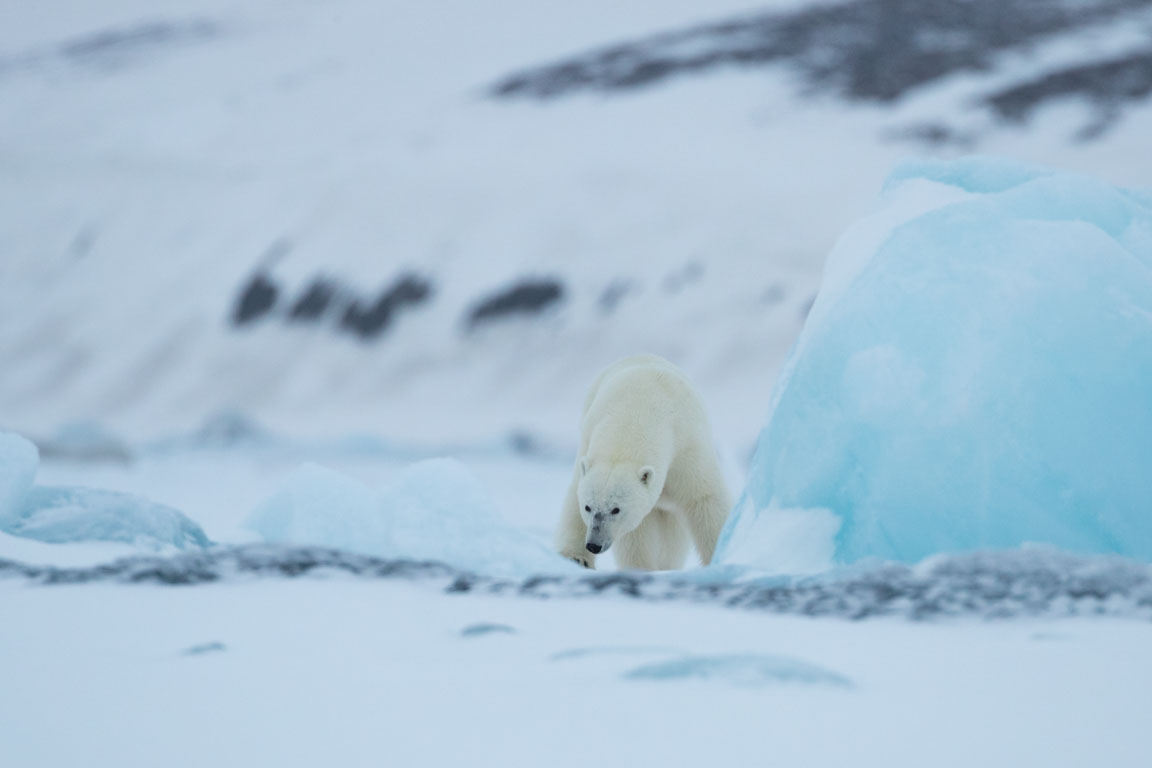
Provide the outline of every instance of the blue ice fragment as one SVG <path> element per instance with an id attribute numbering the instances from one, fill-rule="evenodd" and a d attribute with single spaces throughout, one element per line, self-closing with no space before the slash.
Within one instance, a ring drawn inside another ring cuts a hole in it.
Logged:
<path id="1" fill-rule="evenodd" d="M 1074 175 L 979 160 L 903 167 L 890 187 L 919 178 L 945 181 L 967 191 L 927 212 L 892 193 L 882 220 L 894 222 L 881 238 L 864 226 L 849 231 L 830 256 L 820 296 L 772 397 L 770 418 L 759 440 L 744 495 L 721 537 L 715 561 L 773 567 L 794 537 L 812 552 L 826 551 L 829 564 L 872 558 L 914 562 L 934 553 L 1017 547 L 1033 541 L 1079 552 L 1116 553 L 1152 561 L 1152 203 L 1147 196 Z"/>
<path id="2" fill-rule="evenodd" d="M 23 437 L 13 433 L 0 432 L 0 531 L 18 518 L 22 501 L 33 485 L 39 462 L 39 456 L 35 445 Z"/>
<path id="3" fill-rule="evenodd" d="M 127 494 L 79 487 L 58 487 L 38 486 L 31 489 L 23 498 L 19 518 L 6 531 L 12 534 L 51 543 L 63 543 L 93 541 L 121 542 L 157 549 L 168 547 L 187 549 L 208 547 L 210 542 L 200 526 L 175 509 Z"/>

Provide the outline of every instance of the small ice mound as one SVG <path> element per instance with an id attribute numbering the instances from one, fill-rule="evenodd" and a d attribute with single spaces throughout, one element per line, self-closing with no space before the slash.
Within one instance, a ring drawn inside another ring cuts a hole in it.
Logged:
<path id="1" fill-rule="evenodd" d="M 784 684 L 801 684 L 824 685 L 843 688 L 853 687 L 852 680 L 838 673 L 788 656 L 752 654 L 722 654 L 718 655 L 692 655 L 666 661 L 648 663 L 631 669 L 624 675 L 626 679 L 655 681 L 700 680 L 717 681 L 741 687 L 763 687 Z"/>
<path id="2" fill-rule="evenodd" d="M 9 535 L 53 544 L 83 542 L 101 542 L 124 543 L 155 550 L 169 548 L 186 549 L 207 547 L 210 543 L 200 527 L 177 510 L 131 495 L 79 487 L 47 487 L 33 485 L 40 460 L 36 447 L 26 439 L 13 433 L 0 433 L 0 531 Z"/>
<path id="3" fill-rule="evenodd" d="M 347 476 L 310 462 L 299 467 L 275 494 L 249 515 L 244 527 L 259 534 L 264 541 L 276 543 L 293 543 L 362 550 L 364 546 L 391 546 L 389 533 L 380 513 L 381 499 L 371 488 Z M 348 542 L 362 542 L 360 547 L 349 547 Z"/>
<path id="4" fill-rule="evenodd" d="M 252 513 L 245 525 L 267 542 L 322 546 L 391 558 L 442 562 L 460 569 L 487 575 L 509 576 L 569 570 L 568 564 L 535 538 L 503 522 L 482 487 L 460 462 L 450 459 L 434 459 L 413 464 L 402 471 L 390 487 L 378 491 L 354 479 L 315 464 L 303 464 L 277 493 Z"/>
<path id="5" fill-rule="evenodd" d="M 4 530 L 18 520 L 22 501 L 33 486 L 39 462 L 39 455 L 36 447 L 32 442 L 17 434 L 0 432 L 0 530 Z"/>
<path id="6" fill-rule="evenodd" d="M 21 504 L 18 518 L 6 527 L 7 533 L 49 543 L 96 542 L 119 542 L 154 550 L 174 548 L 182 550 L 208 547 L 211 543 L 199 525 L 175 509 L 129 494 L 78 487 L 36 486 L 27 492 Z"/>
<path id="7" fill-rule="evenodd" d="M 1085 177 L 978 158 L 904 165 L 890 178 L 882 211 L 851 228 L 828 257 L 819 297 L 769 402 L 770 418 L 760 437 L 743 497 L 721 537 L 715 561 L 726 564 L 771 565 L 773 537 L 786 534 L 817 555 L 823 540 L 834 564 L 873 558 L 913 563 L 934 554 L 1043 544 L 1074 552 L 1114 554 L 1152 561 L 1152 209 L 1152 198 Z"/>

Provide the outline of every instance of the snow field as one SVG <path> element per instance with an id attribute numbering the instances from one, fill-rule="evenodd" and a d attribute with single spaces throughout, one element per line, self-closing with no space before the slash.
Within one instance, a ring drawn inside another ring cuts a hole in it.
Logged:
<path id="1" fill-rule="evenodd" d="M 23 768 L 94 763 L 141 766 L 281 764 L 523 766 L 740 764 L 762 761 L 784 766 L 1042 765 L 1138 768 L 1152 759 L 1143 731 L 1152 683 L 1152 626 L 1128 621 L 910 624 L 902 621 L 854 622 L 796 619 L 681 604 L 651 605 L 613 599 L 544 601 L 438 595 L 406 584 L 362 583 L 338 579 L 185 588 L 92 586 L 47 588 L 0 583 L 6 630 L 0 632 L 0 710 L 6 757 Z M 643 680 L 652 667 L 710 669 L 711 673 Z M 466 632 L 484 623 L 503 625 L 513 631 Z M 748 663 L 780 672 L 749 675 Z"/>

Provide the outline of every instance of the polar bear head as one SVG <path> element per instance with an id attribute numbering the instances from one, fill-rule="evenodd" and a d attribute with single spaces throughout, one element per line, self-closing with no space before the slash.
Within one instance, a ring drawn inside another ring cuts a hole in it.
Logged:
<path id="1" fill-rule="evenodd" d="M 580 514 L 587 528 L 586 549 L 595 555 L 608 550 L 616 538 L 637 528 L 659 499 L 664 480 L 653 466 L 606 462 L 592 462 L 586 458 L 580 458 L 581 477 L 577 489 Z"/>

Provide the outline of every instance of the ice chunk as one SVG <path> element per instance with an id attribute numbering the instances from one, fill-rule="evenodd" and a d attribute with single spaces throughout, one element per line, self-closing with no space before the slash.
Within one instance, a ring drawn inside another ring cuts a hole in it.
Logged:
<path id="1" fill-rule="evenodd" d="M 1076 551 L 1114 553 L 1152 560 L 1152 198 L 1084 177 L 977 159 L 904 166 L 894 173 L 885 194 L 887 208 L 849 231 L 830 255 L 820 296 L 775 390 L 744 495 L 718 543 L 717 561 L 772 567 L 778 556 L 768 541 L 782 529 L 817 553 L 822 536 L 834 563 L 872 557 L 912 562 L 937 552 L 1016 547 L 1033 541 Z M 802 535 L 796 525 L 806 515 L 813 529 Z"/>
<path id="2" fill-rule="evenodd" d="M 378 538 L 382 532 L 377 521 L 379 498 L 369 487 L 349 477 L 310 462 L 298 468 L 281 488 L 250 515 L 244 526 L 260 534 L 264 541 L 306 543 L 340 548 L 347 540 L 370 540 Z"/>
<path id="3" fill-rule="evenodd" d="M 50 543 L 87 542 L 94 541 L 131 543 L 136 546 L 157 549 L 172 547 L 179 549 L 207 547 L 210 543 L 200 526 L 175 509 L 128 494 L 80 487 L 59 487 L 37 486 L 28 491 L 21 504 L 19 517 L 6 529 L 11 534 Z"/>
<path id="4" fill-rule="evenodd" d="M 252 513 L 245 525 L 269 542 L 318 545 L 385 557 L 444 562 L 458 568 L 484 574 L 508 576 L 541 571 L 565 570 L 569 565 L 534 537 L 503 522 L 486 494 L 468 470 L 456 460 L 436 459 L 417 463 L 403 470 L 390 487 L 380 492 L 344 475 L 314 464 L 303 465 L 276 494 Z"/>
<path id="5" fill-rule="evenodd" d="M 12 433 L 0 432 L 0 529 L 3 529 L 18 518 L 22 501 L 32 487 L 38 467 L 39 457 L 36 446 L 22 436 Z"/>
<path id="6" fill-rule="evenodd" d="M 199 526 L 176 510 L 127 494 L 76 487 L 51 487 L 33 486 L 39 460 L 36 447 L 23 437 L 10 433 L 0 433 L 0 531 L 18 537 L 52 543 L 79 542 L 121 542 L 157 549 L 167 547 L 186 548 L 207 546 L 209 541 Z"/>

